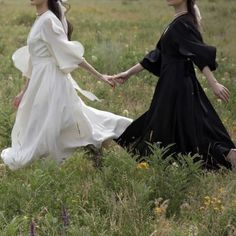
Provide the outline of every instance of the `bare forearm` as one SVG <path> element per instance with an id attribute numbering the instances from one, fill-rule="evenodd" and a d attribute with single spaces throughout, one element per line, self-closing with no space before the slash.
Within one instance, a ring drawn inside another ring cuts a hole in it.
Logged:
<path id="1" fill-rule="evenodd" d="M 27 90 L 29 83 L 30 79 L 26 79 L 26 81 L 24 87 L 22 89 L 22 93 L 25 93 L 26 89 Z"/>
<path id="2" fill-rule="evenodd" d="M 214 76 L 214 75 L 208 66 L 206 66 L 202 71 L 203 75 L 206 77 L 208 84 L 212 87 L 218 82 Z"/>
<path id="3" fill-rule="evenodd" d="M 226 102 L 228 102 L 230 97 L 230 93 L 228 89 L 217 81 L 214 76 L 209 67 L 205 67 L 202 72 L 205 76 L 208 82 L 208 83 L 212 89 L 215 95 L 223 101 Z"/>
<path id="4" fill-rule="evenodd" d="M 115 79 L 118 83 L 122 84 L 126 81 L 132 76 L 136 74 L 137 74 L 143 70 L 144 70 L 144 69 L 140 63 L 139 63 L 135 65 L 129 69 L 125 71 L 114 76 L 113 79 Z"/>
<path id="5" fill-rule="evenodd" d="M 139 73 L 144 70 L 144 69 L 140 63 L 137 64 L 129 69 L 127 71 L 129 77 Z"/>
<path id="6" fill-rule="evenodd" d="M 81 67 L 91 74 L 96 78 L 98 79 L 102 77 L 102 74 L 99 72 L 91 65 L 84 59 L 82 63 L 80 64 L 80 68 Z"/>

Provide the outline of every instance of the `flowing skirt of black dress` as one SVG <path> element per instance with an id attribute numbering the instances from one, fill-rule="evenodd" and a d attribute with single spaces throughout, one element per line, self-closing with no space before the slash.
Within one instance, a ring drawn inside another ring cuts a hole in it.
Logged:
<path id="1" fill-rule="evenodd" d="M 204 92 L 196 77 L 192 62 L 187 60 L 166 60 L 162 65 L 160 78 L 157 84 L 153 98 L 149 110 L 131 124 L 121 136 L 116 140 L 119 145 L 136 155 L 143 156 L 147 156 L 151 154 L 150 144 L 155 144 L 159 143 L 163 148 L 172 144 L 174 145 L 170 148 L 171 153 L 194 154 L 198 153 L 203 157 L 204 165 L 207 169 L 218 169 L 220 165 L 229 168 L 232 166 L 225 159 L 231 148 L 235 148 L 235 146 L 216 112 Z"/>

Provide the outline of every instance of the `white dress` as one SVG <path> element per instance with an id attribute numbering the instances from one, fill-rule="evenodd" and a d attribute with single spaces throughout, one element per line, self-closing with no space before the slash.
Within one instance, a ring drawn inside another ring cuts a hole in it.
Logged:
<path id="1" fill-rule="evenodd" d="M 50 11 L 48 11 L 37 18 L 32 28 L 27 41 L 28 46 L 19 50 L 13 55 L 13 60 L 17 68 L 21 70 L 25 76 L 31 79 L 18 109 L 14 126 L 12 132 L 12 146 L 2 151 L 1 156 L 5 164 L 13 170 L 26 166 L 34 160 L 46 156 L 51 157 L 60 162 L 70 155 L 75 148 L 91 144 L 99 148 L 104 140 L 118 138 L 130 124 L 133 120 L 107 112 L 98 110 L 85 105 L 81 98 L 77 95 L 76 88 L 87 97 L 91 99 L 97 98 L 92 94 L 80 89 L 69 73 L 78 67 L 83 60 L 84 48 L 79 42 L 72 42 L 67 40 L 67 36 L 64 30 L 61 21 Z"/>

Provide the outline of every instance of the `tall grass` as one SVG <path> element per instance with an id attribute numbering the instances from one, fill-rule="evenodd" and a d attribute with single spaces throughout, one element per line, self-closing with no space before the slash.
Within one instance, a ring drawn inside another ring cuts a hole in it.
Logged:
<path id="1" fill-rule="evenodd" d="M 206 172 L 189 156 L 180 156 L 178 162 L 173 162 L 171 157 L 163 160 L 164 150 L 154 148 L 154 153 L 149 159 L 149 164 L 145 163 L 138 165 L 130 155 L 114 144 L 104 152 L 103 166 L 101 170 L 94 169 L 89 157 L 83 150 L 79 150 L 60 167 L 50 160 L 41 160 L 22 170 L 13 172 L 0 166 L 0 235 L 79 235 L 91 236 L 104 235 L 141 236 L 152 235 L 159 236 L 166 235 L 181 236 L 194 235 L 209 236 L 236 235 L 236 173 L 223 169 L 218 172 Z M 141 60 L 147 51 L 153 48 L 162 31 L 171 19 L 171 10 L 167 8 L 165 1 L 119 0 L 115 1 L 107 0 L 71 0 L 72 9 L 69 15 L 75 29 L 73 38 L 82 42 L 86 49 L 85 57 L 101 72 L 112 74 L 126 69 Z M 236 74 L 235 59 L 236 54 L 235 43 L 235 5 L 233 0 L 224 1 L 216 0 L 203 0 L 199 3 L 202 10 L 203 20 L 203 33 L 206 41 L 217 46 L 219 68 L 215 74 L 218 80 L 226 85 L 231 90 L 231 100 L 226 106 L 214 97 L 204 78 L 198 73 L 199 80 L 232 136 L 236 141 L 236 91 L 235 78 Z M 27 35 L 35 16 L 27 1 L 19 0 L 0 1 L 0 145 L 1 149 L 10 145 L 10 134 L 16 112 L 12 107 L 12 100 L 19 91 L 24 82 L 20 74 L 12 65 L 11 56 L 15 49 L 25 44 Z M 144 71 L 114 91 L 94 79 L 81 69 L 72 74 L 81 86 L 92 91 L 104 100 L 100 103 L 92 103 L 84 99 L 86 103 L 94 107 L 135 118 L 148 108 L 158 78 Z"/>

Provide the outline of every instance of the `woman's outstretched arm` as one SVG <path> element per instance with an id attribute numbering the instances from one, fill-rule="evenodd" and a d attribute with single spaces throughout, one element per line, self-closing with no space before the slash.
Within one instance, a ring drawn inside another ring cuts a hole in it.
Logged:
<path id="1" fill-rule="evenodd" d="M 112 76 L 104 75 L 99 72 L 90 64 L 85 60 L 87 59 L 82 59 L 84 60 L 80 63 L 80 67 L 84 69 L 91 74 L 96 78 L 99 80 L 103 81 L 107 83 L 111 86 L 114 87 L 115 85 L 114 81 L 112 80 Z"/>
<path id="2" fill-rule="evenodd" d="M 222 100 L 222 101 L 227 102 L 229 101 L 230 93 L 228 89 L 224 86 L 218 82 L 214 76 L 214 75 L 208 66 L 207 66 L 203 68 L 202 72 L 203 74 L 206 78 L 215 95 Z"/>
<path id="3" fill-rule="evenodd" d="M 27 90 L 29 83 L 30 79 L 27 79 L 23 88 L 19 94 L 14 98 L 13 104 L 16 109 L 18 108 L 21 101 L 24 95 L 26 90 Z"/>
<path id="4" fill-rule="evenodd" d="M 124 72 L 122 72 L 114 76 L 113 77 L 114 80 L 121 84 L 125 83 L 130 77 L 137 74 L 143 70 L 144 70 L 143 66 L 139 63 L 137 64 Z"/>

